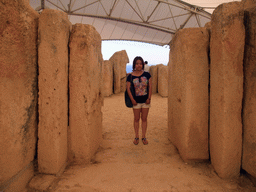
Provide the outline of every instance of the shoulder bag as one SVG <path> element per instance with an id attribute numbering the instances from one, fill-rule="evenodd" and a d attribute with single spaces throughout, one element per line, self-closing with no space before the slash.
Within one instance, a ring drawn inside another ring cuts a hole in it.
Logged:
<path id="1" fill-rule="evenodd" d="M 132 102 L 128 94 L 127 90 L 126 88 L 125 95 L 125 103 L 128 108 L 132 108 L 133 106 Z M 132 86 L 130 86 L 130 89 L 133 96 L 134 98 L 134 88 L 133 90 Z M 131 75 L 130 82 L 132 82 L 132 75 L 130 74 Z"/>

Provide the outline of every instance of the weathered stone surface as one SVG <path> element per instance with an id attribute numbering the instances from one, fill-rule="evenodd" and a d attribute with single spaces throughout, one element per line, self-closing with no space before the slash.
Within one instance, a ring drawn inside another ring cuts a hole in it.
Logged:
<path id="1" fill-rule="evenodd" d="M 242 0 L 242 2 L 244 9 L 250 8 L 254 8 L 256 5 L 256 0 Z"/>
<path id="2" fill-rule="evenodd" d="M 35 155 L 37 122 L 36 123 L 37 100 L 37 33 L 38 19 L 39 15 L 31 8 L 28 2 L 23 0 L 17 1 L 1 0 L 0 5 L 0 90 L 0 127 L 1 131 L 0 136 L 0 186 L 4 185 L 11 178 L 26 167 L 33 160 Z M 22 181 L 27 182 L 31 179 L 31 174 L 26 174 L 26 178 Z M 20 190 L 23 191 L 22 184 Z M 8 187 L 5 191 L 9 191 Z"/>
<path id="3" fill-rule="evenodd" d="M 149 74 L 150 72 L 152 79 L 152 94 L 157 93 L 158 87 L 158 70 L 157 65 L 154 65 L 150 66 Z"/>
<path id="4" fill-rule="evenodd" d="M 187 29 L 183 29 L 178 31 L 172 41 L 170 48 L 169 71 L 168 82 L 169 80 L 168 101 L 168 127 L 171 141 L 178 149 L 181 156 L 184 161 L 209 159 L 208 142 L 208 115 L 209 95 L 208 91 L 209 77 L 209 63 L 208 59 L 209 41 L 209 34 L 207 28 L 189 28 Z"/>
<path id="5" fill-rule="evenodd" d="M 206 27 L 210 34 L 211 34 L 211 22 L 207 22 L 204 27 Z"/>
<path id="6" fill-rule="evenodd" d="M 5 183 L 5 185 L 0 185 L 0 191 L 3 192 L 26 192 L 27 186 L 27 185 L 30 180 L 34 175 L 34 166 L 32 162 L 27 166 L 25 167 L 20 172 L 12 177 L 9 181 L 10 182 Z"/>
<path id="7" fill-rule="evenodd" d="M 256 59 L 256 7 L 254 8 L 245 10 L 245 19 L 246 37 L 245 42 L 244 65 L 244 94 L 243 117 L 243 147 L 242 164 L 242 168 L 248 172 L 251 175 L 256 178 L 256 130 L 256 83 L 255 85 L 256 79 L 256 67 L 255 63 Z"/>
<path id="8" fill-rule="evenodd" d="M 38 144 L 38 167 L 40 173 L 57 174 L 67 162 L 67 138 L 68 116 L 68 47 L 69 35 L 71 27 L 71 23 L 69 22 L 67 14 L 61 11 L 46 9 L 41 14 L 39 18 L 39 37 L 38 56 L 39 76 L 38 80 L 39 86 L 39 113 L 38 136 L 39 137 Z"/>
<path id="9" fill-rule="evenodd" d="M 240 172 L 242 145 L 242 128 L 241 115 L 243 91 L 243 61 L 244 49 L 245 31 L 243 23 L 243 12 L 241 4 L 237 2 L 231 2 L 233 3 L 223 4 L 217 7 L 213 13 L 211 24 L 212 26 L 211 31 L 210 54 L 211 60 L 210 71 L 211 75 L 210 102 L 210 146 L 211 162 L 218 175 L 222 178 L 230 178 L 238 176 Z"/>
<path id="10" fill-rule="evenodd" d="M 109 59 L 112 63 L 114 71 L 114 93 L 116 94 L 120 92 L 124 92 L 126 89 L 126 64 L 129 63 L 129 59 L 127 54 L 125 50 L 121 50 L 123 51 L 119 51 L 113 54 L 111 58 Z"/>
<path id="11" fill-rule="evenodd" d="M 102 92 L 103 96 L 109 96 L 113 94 L 113 67 L 112 62 L 108 60 L 104 60 L 103 63 L 103 67 L 102 65 L 103 69 L 102 71 L 103 79 L 103 87 Z"/>
<path id="12" fill-rule="evenodd" d="M 168 95 L 168 66 L 166 66 L 162 64 L 156 66 L 159 68 L 157 69 L 158 73 L 158 84 L 157 82 L 158 88 L 158 93 L 163 97 L 167 97 Z"/>
<path id="13" fill-rule="evenodd" d="M 39 174 L 34 177 L 33 177 L 31 181 L 30 181 L 28 186 L 31 191 L 44 191 L 42 192 L 49 190 L 49 189 L 53 183 L 54 183 L 56 179 L 57 181 L 57 177 L 53 175 L 51 175 Z"/>
<path id="14" fill-rule="evenodd" d="M 101 110 L 103 99 L 101 89 L 102 74 L 101 73 L 103 61 L 101 51 L 101 37 L 92 25 L 88 25 L 77 24 L 72 27 L 69 46 L 70 48 L 70 68 L 69 75 L 70 97 L 69 132 L 68 130 L 69 152 L 68 156 L 70 161 L 74 161 L 77 163 L 88 163 L 91 158 L 99 146 L 102 139 L 102 114 Z"/>
<path id="15" fill-rule="evenodd" d="M 208 28 L 206 29 L 211 28 L 211 22 L 207 22 L 204 27 Z"/>

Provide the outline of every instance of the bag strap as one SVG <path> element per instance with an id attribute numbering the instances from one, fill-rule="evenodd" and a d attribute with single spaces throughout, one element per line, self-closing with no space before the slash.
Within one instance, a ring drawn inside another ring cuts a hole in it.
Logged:
<path id="1" fill-rule="evenodd" d="M 130 80 L 130 89 L 132 89 L 132 74 L 129 75 L 131 75 Z"/>

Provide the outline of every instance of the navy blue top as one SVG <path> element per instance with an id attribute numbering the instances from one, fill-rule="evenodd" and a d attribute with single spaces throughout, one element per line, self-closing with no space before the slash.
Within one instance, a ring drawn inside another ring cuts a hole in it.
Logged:
<path id="1" fill-rule="evenodd" d="M 145 103 L 148 98 L 149 91 L 148 86 L 150 77 L 151 77 L 150 73 L 144 71 L 142 75 L 140 76 L 134 76 L 130 74 L 129 74 L 127 78 L 127 82 L 131 82 L 131 87 L 135 90 L 135 94 L 134 98 L 137 103 Z M 131 80 L 131 76 L 132 78 L 132 82 Z"/>

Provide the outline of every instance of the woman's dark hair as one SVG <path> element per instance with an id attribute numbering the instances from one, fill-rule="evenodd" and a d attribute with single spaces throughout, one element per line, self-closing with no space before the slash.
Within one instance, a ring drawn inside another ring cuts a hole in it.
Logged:
<path id="1" fill-rule="evenodd" d="M 139 60 L 141 61 L 143 66 L 142 68 L 144 71 L 144 64 L 145 66 L 143 58 L 139 56 L 136 56 L 133 61 L 133 72 L 135 70 L 135 66 L 138 59 Z"/>

